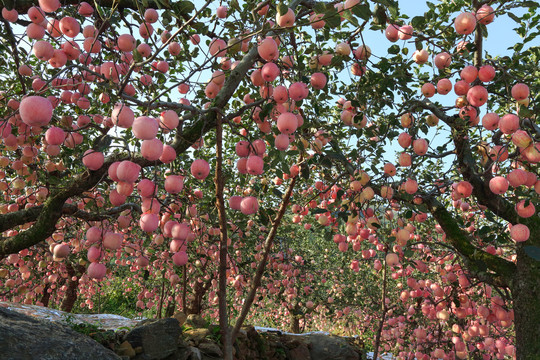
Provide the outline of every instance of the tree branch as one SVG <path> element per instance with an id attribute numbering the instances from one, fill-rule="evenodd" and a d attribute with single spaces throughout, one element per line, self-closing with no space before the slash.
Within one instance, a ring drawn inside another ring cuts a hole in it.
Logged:
<path id="1" fill-rule="evenodd" d="M 278 213 L 275 218 L 271 229 L 265 240 L 264 247 L 263 256 L 259 263 L 248 295 L 244 302 L 241 312 L 237 320 L 232 333 L 232 342 L 234 342 L 255 298 L 256 293 L 261 283 L 262 276 L 266 267 L 268 257 L 273 244 L 274 239 L 284 214 L 286 210 L 298 176 L 292 179 L 284 196 L 280 207 Z"/>
<path id="2" fill-rule="evenodd" d="M 87 221 L 99 221 L 113 217 L 128 209 L 134 211 L 138 213 L 142 213 L 140 206 L 138 204 L 130 203 L 126 203 L 121 205 L 107 210 L 107 211 L 100 213 L 93 213 L 84 211 L 79 209 L 76 205 L 70 204 L 64 204 L 63 209 L 63 214 L 78 218 Z"/>
<path id="3" fill-rule="evenodd" d="M 511 280 L 516 268 L 515 264 L 498 256 L 490 254 L 474 246 L 470 237 L 466 232 L 462 230 L 453 217 L 441 203 L 431 196 L 425 196 L 423 199 L 430 212 L 445 232 L 447 241 L 458 251 L 474 274 L 480 276 L 498 286 L 510 287 Z M 494 271 L 494 275 L 487 273 L 487 270 Z"/>
<path id="4" fill-rule="evenodd" d="M 488 173 L 484 178 L 476 172 L 477 161 L 474 159 L 469 141 L 468 132 L 468 126 L 457 121 L 457 117 L 447 115 L 433 103 L 426 101 L 416 101 L 415 105 L 427 110 L 431 111 L 451 128 L 452 132 L 452 137 L 455 147 L 459 168 L 465 180 L 469 181 L 473 186 L 473 194 L 478 200 L 480 204 L 485 206 L 498 216 L 514 225 L 519 220 L 518 216 L 512 204 L 503 197 L 495 194 L 490 191 L 488 183 L 490 178 Z"/>

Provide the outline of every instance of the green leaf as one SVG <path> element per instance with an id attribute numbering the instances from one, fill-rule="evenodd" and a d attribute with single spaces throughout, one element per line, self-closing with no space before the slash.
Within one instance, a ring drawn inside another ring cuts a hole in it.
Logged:
<path id="1" fill-rule="evenodd" d="M 483 228 L 482 226 L 478 232 L 479 235 L 483 235 L 487 234 L 490 230 L 491 229 L 487 226 L 483 226 Z"/>
<path id="2" fill-rule="evenodd" d="M 519 111 L 518 115 L 521 117 L 531 118 L 534 114 L 534 112 L 522 106 L 521 105 Z"/>
<path id="3" fill-rule="evenodd" d="M 309 166 L 307 164 L 303 163 L 301 166 L 301 175 L 304 179 L 308 180 L 310 175 Z"/>
<path id="4" fill-rule="evenodd" d="M 486 218 L 490 221 L 492 222 L 496 222 L 496 221 L 495 217 L 494 217 L 492 212 L 488 211 L 486 211 L 485 214 Z"/>
<path id="5" fill-rule="evenodd" d="M 534 1 L 523 1 L 521 4 L 522 6 L 531 8 L 533 7 L 537 7 L 539 6 L 538 2 Z"/>
<path id="6" fill-rule="evenodd" d="M 278 189 L 277 188 L 273 188 L 272 190 L 273 194 L 280 198 L 284 197 L 283 196 L 283 193 Z"/>
<path id="7" fill-rule="evenodd" d="M 340 161 L 347 161 L 347 159 L 343 154 L 336 152 L 329 151 L 326 153 L 326 157 Z"/>
<path id="8" fill-rule="evenodd" d="M 534 246 L 524 246 L 523 250 L 524 250 L 527 255 L 537 261 L 540 261 L 540 247 Z"/>
<path id="9" fill-rule="evenodd" d="M 521 19 L 517 16 L 514 14 L 510 12 L 507 12 L 507 15 L 513 20 L 518 23 L 522 22 L 521 21 Z"/>
<path id="10" fill-rule="evenodd" d="M 353 14 L 364 20 L 368 21 L 371 17 L 372 14 L 368 4 L 363 4 L 362 5 L 358 5 L 354 6 L 351 10 Z"/>
<path id="11" fill-rule="evenodd" d="M 534 1 L 525 1 L 521 3 L 522 6 L 531 7 L 538 7 L 538 2 Z"/>
<path id="12" fill-rule="evenodd" d="M 327 231 L 326 233 L 325 231 L 325 240 L 330 241 L 332 241 L 332 238 L 333 236 L 331 231 Z"/>
<path id="13" fill-rule="evenodd" d="M 261 208 L 259 212 L 259 215 L 261 223 L 265 226 L 267 226 L 269 224 L 269 220 L 268 215 L 265 210 L 266 209 Z"/>
<path id="14" fill-rule="evenodd" d="M 289 10 L 288 6 L 282 3 L 280 3 L 277 9 L 280 16 L 281 16 L 285 15 L 288 11 Z"/>
<path id="15" fill-rule="evenodd" d="M 322 157 L 320 160 L 320 164 L 328 168 L 330 168 L 332 167 L 332 163 L 330 159 L 327 157 Z"/>
<path id="16" fill-rule="evenodd" d="M 356 18 L 353 16 L 351 12 L 347 11 L 343 12 L 342 13 L 342 17 L 350 22 L 350 23 L 356 27 L 360 26 Z"/>
<path id="17" fill-rule="evenodd" d="M 328 212 L 328 210 L 327 209 L 319 208 L 313 208 L 312 210 L 311 208 L 311 213 L 314 214 L 320 214 Z"/>
<path id="18" fill-rule="evenodd" d="M 194 4 L 192 2 L 188 1 L 179 1 L 174 3 L 172 7 L 175 11 L 181 15 L 183 14 L 185 15 L 191 13 L 195 8 Z"/>
<path id="19" fill-rule="evenodd" d="M 93 144 L 92 149 L 96 151 L 103 152 L 110 147 L 111 144 L 113 139 L 111 136 L 105 134 L 105 135 L 98 137 L 94 142 L 94 146 Z"/>
<path id="20" fill-rule="evenodd" d="M 425 21 L 425 17 L 423 16 L 416 16 L 411 20 L 411 24 L 415 29 L 417 28 L 421 28 Z"/>
<path id="21" fill-rule="evenodd" d="M 238 0 L 231 0 L 229 4 L 230 4 L 230 7 L 236 10 L 236 11 L 241 12 L 241 9 L 239 5 Z"/>
<path id="22" fill-rule="evenodd" d="M 325 14 L 325 20 L 327 25 L 331 28 L 339 27 L 341 23 L 341 20 L 339 16 L 338 15 L 337 11 L 333 10 L 331 11 L 327 11 Z"/>
<path id="23" fill-rule="evenodd" d="M 275 106 L 271 103 L 269 103 L 264 106 L 259 114 L 259 117 L 262 119 L 266 118 L 274 107 Z"/>
<path id="24" fill-rule="evenodd" d="M 339 212 L 337 214 L 338 219 L 342 219 L 344 223 L 345 222 L 346 222 L 348 218 L 348 213 L 343 211 Z"/>
<path id="25" fill-rule="evenodd" d="M 385 25 L 387 21 L 386 9 L 378 4 L 376 4 L 374 8 L 373 15 L 373 24 L 377 25 L 381 25 L 385 26 Z"/>
<path id="26" fill-rule="evenodd" d="M 398 54 L 400 50 L 400 46 L 395 44 L 388 48 L 388 53 L 391 54 Z"/>
<path id="27" fill-rule="evenodd" d="M 327 5 L 323 2 L 317 2 L 314 7 L 313 9 L 315 13 L 325 13 L 327 9 L 326 6 Z"/>

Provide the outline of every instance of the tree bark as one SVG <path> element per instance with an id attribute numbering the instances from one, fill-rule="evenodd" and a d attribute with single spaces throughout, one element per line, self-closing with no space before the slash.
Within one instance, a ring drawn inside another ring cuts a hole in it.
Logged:
<path id="1" fill-rule="evenodd" d="M 232 341 L 234 342 L 245 319 L 255 298 L 256 293 L 260 285 L 262 276 L 266 267 L 268 257 L 273 244 L 273 242 L 282 218 L 286 210 L 296 182 L 297 177 L 294 177 L 291 181 L 282 201 L 279 211 L 275 218 L 271 229 L 265 240 L 263 256 L 262 260 L 259 263 L 248 295 L 244 302 L 241 312 L 235 324 L 232 334 Z"/>
<path id="2" fill-rule="evenodd" d="M 218 291 L 219 307 L 219 321 L 222 339 L 224 360 L 233 360 L 231 333 L 229 326 L 229 322 L 227 300 L 227 267 L 228 252 L 227 219 L 225 210 L 223 190 L 224 192 L 224 177 L 222 169 L 223 163 L 223 137 L 222 114 L 217 114 L 216 135 L 216 166 L 215 175 L 216 197 L 216 204 L 218 212 L 220 228 L 219 257 L 219 287 Z"/>
<path id="3" fill-rule="evenodd" d="M 527 360 L 538 359 L 540 355 L 540 261 L 534 259 L 526 254 L 522 246 L 519 246 L 517 252 L 517 267 L 511 289 L 512 291 L 514 314 L 514 323 L 516 334 L 516 342 L 517 360 Z M 540 228 L 531 229 L 531 239 L 534 235 L 537 243 L 540 238 Z"/>
<path id="4" fill-rule="evenodd" d="M 48 283 L 44 286 L 43 294 L 40 301 L 43 305 L 43 306 L 47 308 L 49 304 L 51 293 L 49 292 L 48 291 L 50 287 L 50 284 Z"/>
<path id="5" fill-rule="evenodd" d="M 379 324 L 377 329 L 376 336 L 374 344 L 374 351 L 373 360 L 377 360 L 379 352 L 380 342 L 382 332 L 388 309 L 385 300 L 386 296 L 387 282 L 387 265 L 385 259 L 383 270 L 383 285 L 381 295 L 381 316 Z M 384 253 L 387 254 L 387 251 Z"/>
<path id="6" fill-rule="evenodd" d="M 203 309 L 202 303 L 205 295 L 211 285 L 211 280 L 213 279 L 209 279 L 204 282 L 196 282 L 193 301 L 191 301 L 189 305 L 184 305 L 183 310 L 186 314 L 186 315 L 191 314 L 195 314 L 200 315 Z"/>
<path id="7" fill-rule="evenodd" d="M 296 334 L 300 333 L 300 315 L 299 317 L 298 312 L 300 309 L 298 303 L 297 303 L 290 312 L 290 317 L 291 321 L 290 330 L 291 332 Z"/>
<path id="8" fill-rule="evenodd" d="M 63 311 L 67 312 L 71 312 L 76 301 L 78 296 L 77 292 L 81 275 L 86 271 L 85 267 L 81 265 L 76 265 L 76 270 L 70 262 L 66 262 L 66 269 L 68 276 L 66 283 L 67 288 L 63 299 L 60 308 Z M 71 279 L 75 276 L 75 280 Z"/>

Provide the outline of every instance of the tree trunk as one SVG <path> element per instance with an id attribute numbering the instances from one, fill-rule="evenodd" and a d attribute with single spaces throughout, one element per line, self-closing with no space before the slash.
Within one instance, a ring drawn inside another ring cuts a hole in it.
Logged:
<path id="1" fill-rule="evenodd" d="M 67 290 L 66 291 L 60 307 L 61 310 L 67 312 L 71 312 L 76 301 L 78 296 L 77 292 L 79 284 L 80 277 L 86 270 L 85 266 L 80 265 L 76 265 L 77 269 L 74 268 L 72 264 L 67 262 L 65 266 L 68 274 L 66 281 Z M 75 276 L 75 280 L 71 279 Z"/>
<path id="2" fill-rule="evenodd" d="M 50 285 L 48 282 L 44 287 L 43 294 L 40 301 L 43 305 L 43 306 L 47 308 L 48 307 L 51 294 L 49 291 Z"/>
<path id="3" fill-rule="evenodd" d="M 263 258 L 260 260 L 248 294 L 244 301 L 241 312 L 236 321 L 236 323 L 232 332 L 232 342 L 234 342 L 247 315 L 254 301 L 256 293 L 261 283 L 261 279 L 266 267 L 267 262 L 273 243 L 277 231 L 287 207 L 298 177 L 294 177 L 290 183 L 286 193 L 283 198 L 279 211 L 275 218 L 271 229 L 265 240 L 264 247 Z"/>
<path id="4" fill-rule="evenodd" d="M 517 360 L 526 360 L 539 359 L 540 353 L 540 262 L 528 256 L 520 246 L 517 252 L 517 269 L 512 286 L 512 292 L 514 311 L 514 323 L 516 334 L 516 338 L 515 342 L 517 353 Z M 531 236 L 540 231 L 532 230 Z"/>
<path id="5" fill-rule="evenodd" d="M 165 316 L 166 318 L 171 317 L 174 315 L 176 308 L 176 303 L 174 300 L 174 293 L 173 295 L 173 300 L 168 302 L 166 307 Z"/>
<path id="6" fill-rule="evenodd" d="M 223 159 L 222 137 L 223 133 L 222 122 L 222 114 L 217 114 L 216 135 L 216 166 L 215 175 L 216 197 L 216 205 L 218 212 L 220 228 L 219 257 L 219 270 L 218 274 L 219 278 L 218 298 L 219 316 L 219 321 L 222 339 L 224 360 L 233 360 L 233 350 L 231 336 L 231 331 L 229 328 L 229 320 L 227 298 L 228 241 L 227 232 L 227 221 L 224 202 L 224 176 L 222 171 Z"/>
<path id="7" fill-rule="evenodd" d="M 194 293 L 194 298 L 189 303 L 183 310 L 186 315 L 191 314 L 195 314 L 200 315 L 203 309 L 202 302 L 206 293 L 210 287 L 212 278 L 205 281 L 207 282 L 196 282 Z"/>
<path id="8" fill-rule="evenodd" d="M 387 279 L 387 265 L 385 259 L 383 266 L 383 285 L 381 293 L 381 315 L 379 324 L 377 329 L 374 346 L 374 351 L 373 360 L 377 360 L 379 353 L 379 351 L 381 336 L 385 321 L 388 308 L 385 301 L 386 297 Z M 388 253 L 385 251 L 385 255 Z"/>
<path id="9" fill-rule="evenodd" d="M 299 326 L 300 317 L 298 314 L 299 309 L 299 305 L 297 303 L 291 311 L 290 310 L 290 315 L 291 321 L 290 330 L 291 332 L 296 334 L 300 333 L 300 324 Z"/>

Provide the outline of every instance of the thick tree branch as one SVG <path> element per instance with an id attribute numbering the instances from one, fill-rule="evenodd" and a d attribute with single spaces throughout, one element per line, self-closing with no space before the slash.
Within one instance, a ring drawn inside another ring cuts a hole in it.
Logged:
<path id="1" fill-rule="evenodd" d="M 223 176 L 223 129 L 222 114 L 217 114 L 216 133 L 216 166 L 215 173 L 216 201 L 216 205 L 218 212 L 220 232 L 219 249 L 219 289 L 218 293 L 219 311 L 219 320 L 224 356 L 226 360 L 233 360 L 231 334 L 229 327 L 229 320 L 227 308 L 227 263 L 228 251 L 227 218 L 226 214 L 223 194 L 225 181 Z"/>
<path id="2" fill-rule="evenodd" d="M 113 217 L 117 215 L 126 210 L 131 210 L 140 213 L 142 212 L 140 207 L 138 204 L 130 203 L 126 203 L 119 206 L 112 208 L 100 213 L 93 213 L 84 211 L 79 209 L 76 205 L 70 204 L 64 204 L 63 209 L 63 214 L 83 220 L 88 221 L 99 221 Z"/>
<path id="3" fill-rule="evenodd" d="M 473 194 L 478 200 L 480 204 L 485 206 L 498 216 L 507 221 L 514 224 L 520 220 L 512 204 L 503 197 L 492 193 L 489 188 L 489 173 L 485 176 L 480 175 L 476 170 L 479 163 L 474 159 L 468 135 L 468 125 L 458 121 L 460 117 L 454 116 L 449 116 L 434 104 L 428 101 L 418 101 L 413 104 L 419 107 L 432 112 L 450 127 L 452 132 L 452 137 L 455 147 L 459 168 L 465 180 L 470 182 L 473 186 Z"/>
<path id="4" fill-rule="evenodd" d="M 112 208 L 100 213 L 92 213 L 81 210 L 75 205 L 71 204 L 63 204 L 62 214 L 67 215 L 89 221 L 99 221 L 118 214 L 125 210 L 130 209 L 134 210 L 140 213 L 141 212 L 139 204 L 127 203 L 116 207 Z M 1 215 L 0 216 L 0 233 L 18 226 L 35 221 L 43 210 L 43 204 L 25 209 Z"/>
<path id="5" fill-rule="evenodd" d="M 0 233 L 26 223 L 35 221 L 43 209 L 43 205 L 38 205 L 40 206 L 35 206 L 21 210 L 0 215 Z"/>
<path id="6" fill-rule="evenodd" d="M 294 177 L 291 181 L 284 196 L 281 204 L 273 223 L 272 227 L 265 240 L 264 247 L 263 256 L 259 263 L 248 295 L 244 302 L 241 312 L 237 320 L 232 333 L 232 342 L 234 343 L 235 340 L 255 298 L 256 293 L 261 283 L 262 276 L 266 267 L 268 257 L 273 244 L 273 241 L 277 233 L 277 229 L 280 227 L 281 221 L 286 210 L 296 182 L 297 177 Z"/>
<path id="7" fill-rule="evenodd" d="M 19 68 L 21 64 L 18 51 L 16 42 L 10 23 L 7 21 L 2 19 L 2 21 L 6 30 L 8 40 L 13 49 L 13 57 L 15 64 L 17 68 L 16 70 L 19 81 L 21 85 L 23 95 L 24 94 L 26 94 L 26 86 L 23 78 L 21 74 L 19 73 L 18 68 Z"/>
<path id="8" fill-rule="evenodd" d="M 58 196 L 54 196 L 48 199 L 43 206 L 42 210 L 37 218 L 37 222 L 28 229 L 19 233 L 15 236 L 8 238 L 0 243 L 0 258 L 8 254 L 15 253 L 27 248 L 40 242 L 52 235 L 56 228 L 56 224 L 62 215 L 62 208 L 65 202 L 69 197 L 63 194 Z"/>
<path id="9" fill-rule="evenodd" d="M 447 241 L 455 248 L 464 259 L 471 271 L 487 279 L 490 278 L 495 285 L 507 287 L 511 285 L 511 279 L 516 269 L 515 264 L 498 256 L 490 254 L 474 246 L 470 237 L 459 225 L 445 207 L 433 197 L 427 196 L 422 198 L 430 212 L 445 232 Z M 494 271 L 494 275 L 487 273 L 487 270 Z"/>
<path id="10" fill-rule="evenodd" d="M 459 253 L 475 277 L 493 285 L 498 286 L 509 287 L 511 283 L 511 278 L 515 269 L 515 264 L 509 261 L 480 249 L 473 245 L 474 239 L 462 229 L 453 216 L 433 195 L 418 193 L 428 210 L 444 231 L 446 235 L 446 241 L 451 245 L 453 249 Z M 405 202 L 415 206 L 412 200 L 405 199 L 396 192 L 392 198 L 400 202 Z M 377 195 L 381 196 L 380 187 L 375 184 L 370 183 L 370 185 Z M 487 272 L 489 270 L 494 273 Z"/>
<path id="11" fill-rule="evenodd" d="M 187 105 L 175 102 L 165 102 L 163 101 L 150 103 L 145 101 L 140 100 L 132 96 L 129 96 L 124 93 L 121 96 L 122 98 L 135 104 L 142 107 L 150 109 L 168 109 L 183 110 L 198 113 L 202 111 L 195 106 Z"/>

